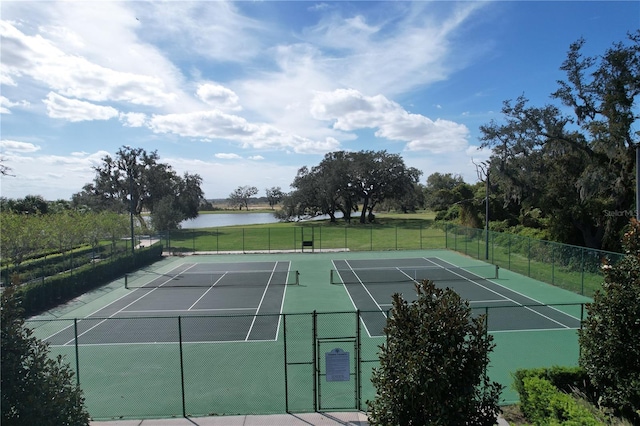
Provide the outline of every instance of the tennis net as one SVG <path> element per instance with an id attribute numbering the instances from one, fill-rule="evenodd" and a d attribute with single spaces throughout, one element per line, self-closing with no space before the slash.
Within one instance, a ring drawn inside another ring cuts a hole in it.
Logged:
<path id="1" fill-rule="evenodd" d="M 419 282 L 425 279 L 436 281 L 457 281 L 487 279 L 498 279 L 498 265 L 471 265 L 473 266 L 461 267 L 421 266 L 417 267 L 384 267 L 362 268 L 334 269 L 330 270 L 330 280 L 332 284 L 387 284 L 403 282 Z"/>
<path id="2" fill-rule="evenodd" d="M 251 270 L 249 271 L 224 271 L 169 273 L 138 273 L 125 275 L 125 288 L 131 289 L 136 288 L 169 288 L 216 287 L 230 286 L 243 287 L 259 287 L 285 285 L 299 285 L 299 272 L 295 270 L 274 271 L 270 270 Z"/>

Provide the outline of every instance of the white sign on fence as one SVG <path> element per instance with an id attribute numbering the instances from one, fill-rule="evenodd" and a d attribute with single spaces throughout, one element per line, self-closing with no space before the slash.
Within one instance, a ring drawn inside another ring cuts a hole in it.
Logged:
<path id="1" fill-rule="evenodd" d="M 350 361 L 349 352 L 346 352 L 339 348 L 335 348 L 329 352 L 325 352 L 326 366 L 326 379 L 328 382 L 339 381 L 350 381 Z"/>

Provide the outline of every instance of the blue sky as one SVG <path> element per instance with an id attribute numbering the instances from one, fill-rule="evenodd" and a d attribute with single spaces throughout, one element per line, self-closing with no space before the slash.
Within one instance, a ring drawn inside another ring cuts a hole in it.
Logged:
<path id="1" fill-rule="evenodd" d="M 286 192 L 300 167 L 317 165 L 327 151 L 385 150 L 402 155 L 406 164 L 423 171 L 422 183 L 433 172 L 461 174 L 468 183 L 477 180 L 474 162 L 485 161 L 490 153 L 478 150 L 479 126 L 499 119 L 503 101 L 525 95 L 534 106 L 557 102 L 549 97 L 564 76 L 559 68 L 572 42 L 585 37 L 584 54 L 599 55 L 640 26 L 640 1 L 582 1 L 376 2 L 278 1 L 58 2 L 3 1 L 0 5 L 1 27 L 0 155 L 13 176 L 2 176 L 0 195 L 11 198 L 42 194 L 46 199 L 68 199 L 96 176 L 92 168 L 124 145 L 155 151 L 179 173 L 199 173 L 206 198 L 226 198 L 237 186 L 254 185 L 261 191 L 278 185 Z"/>

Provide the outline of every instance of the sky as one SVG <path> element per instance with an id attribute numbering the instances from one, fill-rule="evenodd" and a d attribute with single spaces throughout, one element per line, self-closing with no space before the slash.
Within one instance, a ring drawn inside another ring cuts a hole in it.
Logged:
<path id="1" fill-rule="evenodd" d="M 0 2 L 0 157 L 10 173 L 0 179 L 0 195 L 11 199 L 38 194 L 48 200 L 69 199 L 95 178 L 95 168 L 124 145 L 155 152 L 178 173 L 200 174 L 206 199 L 226 198 L 237 186 L 255 186 L 263 197 L 267 188 L 279 187 L 288 193 L 299 168 L 316 166 L 329 151 L 385 150 L 402 156 L 407 166 L 422 170 L 421 183 L 434 172 L 461 175 L 469 184 L 478 181 L 475 164 L 488 160 L 490 151 L 479 149 L 480 126 L 500 119 L 503 102 L 524 95 L 534 107 L 558 102 L 550 97 L 565 76 L 560 69 L 572 42 L 585 38 L 584 55 L 599 55 L 640 27 L 640 2 L 634 1 L 392 1 L 242 1 L 158 2 L 136 1 L 4 1 Z"/>

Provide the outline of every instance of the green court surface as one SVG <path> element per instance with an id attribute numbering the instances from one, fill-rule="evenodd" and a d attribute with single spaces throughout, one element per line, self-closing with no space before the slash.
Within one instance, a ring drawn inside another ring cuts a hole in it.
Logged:
<path id="1" fill-rule="evenodd" d="M 326 410 L 366 410 L 366 401 L 376 396 L 370 381 L 371 369 L 377 366 L 377 347 L 385 341 L 382 332 L 392 293 L 401 292 L 410 299 L 412 283 L 370 284 L 363 282 L 381 276 L 382 281 L 416 273 L 406 267 L 442 267 L 486 265 L 482 262 L 448 250 L 419 250 L 411 251 L 204 255 L 169 257 L 134 275 L 120 280 L 27 322 L 37 336 L 51 343 L 52 355 L 62 354 L 78 374 L 90 415 L 95 419 L 169 417 L 321 411 Z M 576 365 L 579 353 L 577 331 L 589 299 L 500 268 L 498 278 L 483 279 L 477 274 L 454 268 L 451 277 L 437 285 L 453 287 L 469 300 L 475 314 L 488 314 L 488 324 L 496 346 L 491 356 L 489 377 L 503 384 L 502 403 L 516 402 L 511 375 L 516 369 L 558 365 Z M 344 377 L 337 379 L 329 354 L 337 348 L 347 353 L 340 367 Z M 352 272 L 357 284 L 331 283 L 331 269 L 342 268 L 336 274 L 344 278 Z M 240 279 L 233 272 L 254 269 L 257 273 Z M 381 266 L 401 272 L 383 272 Z"/>

